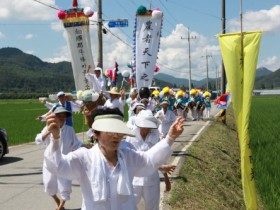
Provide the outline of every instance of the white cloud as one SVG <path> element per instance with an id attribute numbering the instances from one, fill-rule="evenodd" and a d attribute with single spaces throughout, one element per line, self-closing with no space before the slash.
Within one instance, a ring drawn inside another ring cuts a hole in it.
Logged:
<path id="1" fill-rule="evenodd" d="M 259 65 L 257 66 L 260 67 L 265 67 L 270 70 L 273 71 L 278 70 L 280 65 L 280 60 L 277 56 L 273 56 L 268 58 L 267 58 L 261 61 Z"/>
<path id="2" fill-rule="evenodd" d="M 24 52 L 28 54 L 34 55 L 34 51 L 32 50 L 28 50 Z"/>
<path id="3" fill-rule="evenodd" d="M 63 24 L 59 21 L 55 22 L 52 22 L 51 25 L 51 29 L 55 31 L 60 32 L 64 31 Z"/>
<path id="4" fill-rule="evenodd" d="M 78 0 L 79 6 L 84 7 L 91 7 L 93 10 L 92 5 L 96 6 L 97 2 L 96 4 L 97 1 L 89 0 L 80 0 L 79 2 Z"/>
<path id="5" fill-rule="evenodd" d="M 35 1 L 29 0 L 8 0 L 4 1 L 1 1 L 0 18 L 1 19 L 6 19 L 8 18 L 16 20 L 48 20 L 55 19 L 56 17 L 55 12 L 56 14 L 56 10 L 39 3 Z M 44 0 L 44 3 L 51 6 L 56 7 L 56 6 L 53 0 Z"/>
<path id="6" fill-rule="evenodd" d="M 29 40 L 33 39 L 34 37 L 34 35 L 32 34 L 26 34 L 24 37 L 24 39 Z"/>
<path id="7" fill-rule="evenodd" d="M 183 24 L 178 24 L 175 28 L 170 35 L 161 38 L 161 42 L 158 63 L 161 68 L 160 72 L 179 77 L 185 78 L 189 78 L 189 64 L 188 41 L 186 38 L 187 33 L 187 29 Z M 218 45 L 214 44 L 211 44 L 212 40 L 194 31 L 190 31 L 190 37 L 194 38 L 190 40 L 191 62 L 192 79 L 199 80 L 206 76 L 206 62 L 204 57 L 207 49 L 207 54 L 212 56 L 208 61 L 209 76 L 215 75 L 214 70 L 212 66 L 220 60 L 219 56 L 214 56 L 219 54 L 220 49 Z M 181 39 L 182 36 L 185 39 Z"/>
<path id="8" fill-rule="evenodd" d="M 1 9 L 0 7 L 0 19 L 4 19 L 8 17 L 10 13 L 8 8 L 6 8 L 2 7 Z"/>
<path id="9" fill-rule="evenodd" d="M 4 35 L 1 31 L 0 33 L 0 40 L 6 38 L 5 33 Z"/>
<path id="10" fill-rule="evenodd" d="M 268 10 L 250 11 L 243 14 L 243 31 L 261 30 L 274 32 L 279 33 L 280 31 L 280 21 L 279 23 L 280 15 L 280 5 L 277 5 Z M 229 25 L 230 31 L 240 31 L 240 20 L 238 19 L 233 19 L 229 21 Z"/>
<path id="11" fill-rule="evenodd" d="M 71 59 L 70 58 L 71 56 L 67 45 L 66 45 L 58 49 L 57 50 L 57 51 L 54 56 L 55 57 L 49 58 L 45 58 L 43 59 L 45 62 L 56 63 L 64 61 L 66 61 L 70 62 Z"/>
<path id="12" fill-rule="evenodd" d="M 179 77 L 188 78 L 189 67 L 188 66 L 188 41 L 180 38 L 185 37 L 187 33 L 187 29 L 183 24 L 178 24 L 170 35 L 161 38 L 160 49 L 158 56 L 158 64 L 160 68 L 159 72 Z M 197 38 L 192 40 L 191 41 L 191 52 L 192 74 L 192 79 L 202 79 L 206 74 L 206 65 L 204 56 L 207 49 L 209 55 L 213 55 L 209 60 L 209 76 L 215 75 L 214 63 L 218 63 L 220 58 L 216 58 L 219 53 L 219 45 L 211 44 L 211 40 L 196 32 L 192 31 L 190 35 Z M 114 67 L 115 60 L 118 62 L 120 71 L 127 69 L 127 65 L 133 58 L 133 49 L 108 32 L 107 35 L 103 34 L 103 68 L 105 69 Z M 66 45 L 52 58 L 43 59 L 49 62 L 59 62 L 65 60 L 70 60 L 70 53 Z M 97 28 L 92 26 L 90 32 L 92 47 L 92 51 L 95 64 L 97 66 Z M 117 28 L 110 29 L 113 34 L 118 36 L 122 40 L 127 43 L 130 43 L 126 36 Z M 66 31 L 64 29 L 63 34 L 64 38 L 67 39 Z"/>

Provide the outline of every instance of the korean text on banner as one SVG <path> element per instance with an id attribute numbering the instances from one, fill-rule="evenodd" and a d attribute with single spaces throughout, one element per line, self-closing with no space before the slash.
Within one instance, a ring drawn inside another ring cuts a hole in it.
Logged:
<path id="1" fill-rule="evenodd" d="M 82 8 L 80 12 L 78 9 L 74 10 L 72 9 L 68 9 L 66 17 L 62 21 L 65 29 L 67 33 L 67 41 L 68 45 L 71 55 L 71 61 L 76 90 L 83 90 L 90 89 L 90 85 L 88 81 L 85 77 L 86 67 L 90 64 L 94 67 L 94 63 L 91 48 L 91 44 L 89 30 L 89 21 L 88 17 L 84 14 Z"/>
<path id="2" fill-rule="evenodd" d="M 150 87 L 154 76 L 154 68 L 156 64 L 157 56 L 158 52 L 161 33 L 162 23 L 162 17 L 153 18 L 152 13 L 149 13 L 145 15 L 137 15 L 136 18 L 135 42 L 135 53 L 136 75 L 136 85 L 139 91 L 141 87 Z"/>

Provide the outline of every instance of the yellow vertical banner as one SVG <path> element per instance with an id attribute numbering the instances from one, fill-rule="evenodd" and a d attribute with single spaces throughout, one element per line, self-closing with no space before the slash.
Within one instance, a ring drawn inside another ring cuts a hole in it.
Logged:
<path id="1" fill-rule="evenodd" d="M 236 121 L 240 147 L 241 166 L 241 170 L 243 193 L 245 205 L 248 210 L 253 210 L 257 209 L 255 188 L 253 168 L 250 145 L 249 128 L 249 119 L 251 106 L 252 96 L 254 85 L 258 56 L 261 37 L 261 32 L 243 32 L 241 37 L 241 33 L 234 33 L 218 35 L 219 42 L 226 73 L 228 83 L 231 93 L 231 101 L 233 105 L 234 113 Z"/>

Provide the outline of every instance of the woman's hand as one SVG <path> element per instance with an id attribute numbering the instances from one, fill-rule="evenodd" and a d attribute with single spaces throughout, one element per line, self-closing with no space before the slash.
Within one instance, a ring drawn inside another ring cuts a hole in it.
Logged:
<path id="1" fill-rule="evenodd" d="M 58 120 L 55 115 L 55 114 L 50 113 L 52 114 L 50 114 L 46 117 L 47 127 L 49 132 L 52 133 L 54 139 L 59 139 L 60 137 L 60 126 Z"/>
<path id="2" fill-rule="evenodd" d="M 184 125 L 184 121 L 185 121 L 183 117 L 178 117 L 176 120 L 171 126 L 168 133 L 168 136 L 174 140 L 181 135 L 184 129 L 183 127 Z"/>
<path id="3" fill-rule="evenodd" d="M 171 175 L 171 174 L 176 168 L 176 166 L 174 165 L 162 165 L 158 168 L 163 171 L 164 171 L 170 175 Z"/>

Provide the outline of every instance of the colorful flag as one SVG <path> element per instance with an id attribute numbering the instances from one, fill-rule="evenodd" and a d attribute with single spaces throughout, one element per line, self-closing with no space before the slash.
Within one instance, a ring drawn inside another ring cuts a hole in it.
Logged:
<path id="1" fill-rule="evenodd" d="M 147 10 L 144 6 L 140 6 L 137 11 L 136 17 L 135 28 L 135 35 L 134 33 L 135 38 L 134 51 L 135 51 L 134 55 L 136 71 L 136 84 L 138 91 L 143 87 L 150 87 L 152 83 L 154 75 L 154 68 L 156 64 L 157 57 L 159 46 L 161 33 L 163 13 L 157 9 L 153 11 Z"/>
<path id="2" fill-rule="evenodd" d="M 88 7 L 84 8 L 75 8 L 62 11 L 63 10 L 58 10 L 58 16 L 61 20 L 67 33 L 67 41 L 68 45 L 71 55 L 71 61 L 76 90 L 83 90 L 90 89 L 90 85 L 85 76 L 86 69 L 89 64 L 94 67 L 94 63 L 91 48 L 90 36 L 89 31 L 89 17 L 93 15 L 93 11 L 92 11 Z"/>
<path id="3" fill-rule="evenodd" d="M 112 83 L 115 87 L 117 84 L 117 78 L 118 74 L 117 76 L 118 72 L 118 64 L 119 63 L 115 62 L 114 67 L 112 74 Z"/>
<path id="4" fill-rule="evenodd" d="M 252 162 L 252 158 L 250 146 L 249 127 L 249 120 L 253 90 L 255 78 L 261 36 L 261 32 L 245 32 L 243 33 L 237 33 L 218 35 L 220 45 L 227 78 L 231 94 L 231 99 L 233 106 L 237 127 L 240 147 L 241 163 L 241 170 L 243 193 L 246 209 L 253 210 L 257 209 L 253 167 Z"/>

